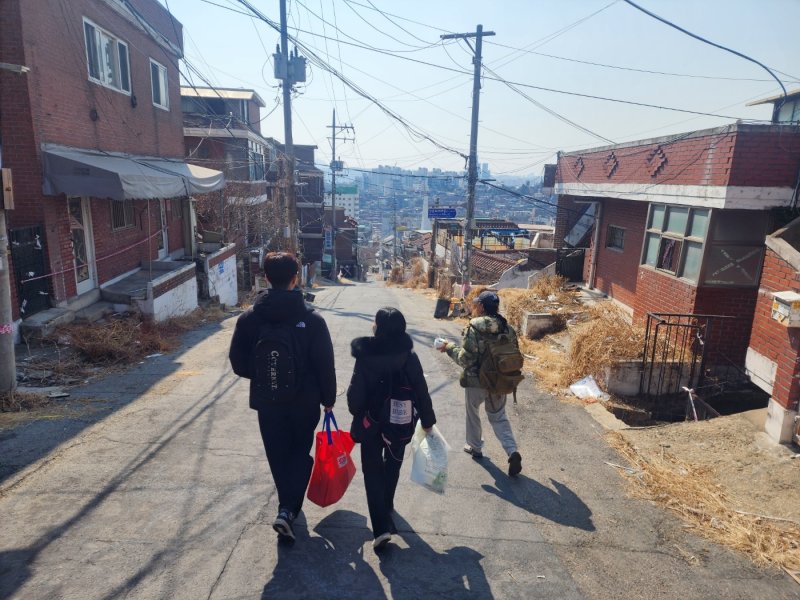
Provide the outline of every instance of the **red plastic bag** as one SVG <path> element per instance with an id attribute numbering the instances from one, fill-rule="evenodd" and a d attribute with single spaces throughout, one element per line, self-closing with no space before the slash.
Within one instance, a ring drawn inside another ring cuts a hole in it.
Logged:
<path id="1" fill-rule="evenodd" d="M 355 444 L 349 432 L 340 431 L 332 412 L 326 412 L 324 419 L 322 431 L 316 433 L 316 445 L 314 465 L 307 493 L 308 500 L 322 507 L 332 505 L 342 498 L 349 484 L 356 472 L 356 468 L 350 456 Z M 335 431 L 331 431 L 331 421 L 335 427 Z"/>

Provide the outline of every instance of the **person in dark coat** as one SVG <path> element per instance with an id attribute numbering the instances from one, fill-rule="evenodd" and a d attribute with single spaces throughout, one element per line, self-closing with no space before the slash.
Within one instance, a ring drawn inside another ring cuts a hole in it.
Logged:
<path id="1" fill-rule="evenodd" d="M 235 374 L 250 380 L 249 407 L 256 410 L 263 444 L 278 494 L 279 510 L 273 526 L 282 539 L 294 540 L 293 522 L 302 506 L 314 462 L 310 454 L 316 428 L 320 419 L 320 404 L 328 412 L 334 407 L 336 392 L 333 346 L 328 328 L 323 318 L 304 302 L 302 290 L 296 288 L 299 264 L 291 254 L 274 252 L 267 255 L 263 262 L 264 273 L 272 288 L 260 293 L 253 306 L 238 318 L 230 346 L 229 359 Z M 265 365 L 256 365 L 256 343 L 279 335 L 288 338 L 292 349 L 291 370 L 296 371 L 288 380 L 293 384 L 287 393 L 291 397 L 278 399 L 270 393 L 270 386 L 260 381 Z"/>
<path id="2" fill-rule="evenodd" d="M 380 433 L 376 435 L 362 435 L 356 441 L 361 441 L 361 461 L 374 540 L 373 547 L 379 551 L 390 541 L 392 533 L 397 533 L 392 517 L 395 493 L 406 446 L 411 438 L 393 439 L 389 426 L 381 421 L 381 417 L 386 411 L 385 402 L 391 402 L 392 393 L 399 381 L 413 392 L 413 407 L 424 430 L 429 431 L 437 421 L 419 357 L 413 352 L 413 341 L 406 331 L 406 321 L 401 312 L 394 308 L 381 308 L 376 314 L 373 328 L 374 336 L 356 338 L 351 343 L 351 350 L 356 362 L 347 394 L 348 406 L 355 424 L 372 422 Z M 400 412 L 412 418 L 411 413 Z M 352 432 L 360 431 L 356 425 Z"/>

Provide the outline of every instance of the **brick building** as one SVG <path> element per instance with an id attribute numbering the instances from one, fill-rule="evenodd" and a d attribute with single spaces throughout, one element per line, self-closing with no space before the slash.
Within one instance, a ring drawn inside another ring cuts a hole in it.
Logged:
<path id="1" fill-rule="evenodd" d="M 278 178 L 278 155 L 275 141 L 261 134 L 261 110 L 266 104 L 254 90 L 223 88 L 181 87 L 186 159 L 190 163 L 222 171 L 227 182 L 224 190 L 196 198 L 198 217 L 202 229 L 225 233 L 226 240 L 236 243 L 240 252 L 267 245 L 278 233 L 284 221 L 278 218 L 276 186 Z"/>
<path id="2" fill-rule="evenodd" d="M 103 289 L 142 269 L 164 271 L 164 276 L 148 290 L 149 307 L 160 306 L 152 292 L 164 295 L 181 285 L 185 274 L 170 279 L 168 271 L 182 271 L 186 263 L 165 268 L 165 263 L 191 253 L 192 225 L 191 194 L 220 188 L 225 183 L 220 173 L 185 164 L 177 64 L 182 55 L 182 28 L 156 0 L 99 1 L 91 0 L 24 2 L 20 0 L 2 0 L 0 7 L 0 62 L 26 66 L 30 71 L 20 75 L 0 70 L 0 138 L 2 142 L 2 166 L 12 170 L 16 208 L 6 214 L 12 246 L 12 298 L 15 320 L 52 307 L 73 307 L 96 300 Z"/>
<path id="3" fill-rule="evenodd" d="M 559 154 L 555 190 L 559 196 L 555 238 L 556 248 L 570 245 L 588 247 L 583 276 L 590 287 L 605 293 L 626 310 L 634 321 L 642 321 L 648 313 L 702 314 L 731 317 L 715 332 L 713 360 L 721 364 L 751 368 L 753 348 L 765 324 L 753 315 L 763 311 L 764 293 L 778 284 L 768 277 L 773 259 L 769 253 L 765 264 L 765 237 L 786 222 L 788 209 L 795 207 L 800 160 L 800 129 L 795 125 L 754 125 L 738 123 L 727 126 L 652 139 Z M 774 397 L 770 403 L 796 407 L 797 401 L 774 395 L 772 386 L 761 385 Z M 760 385 L 751 369 L 752 382 Z"/>

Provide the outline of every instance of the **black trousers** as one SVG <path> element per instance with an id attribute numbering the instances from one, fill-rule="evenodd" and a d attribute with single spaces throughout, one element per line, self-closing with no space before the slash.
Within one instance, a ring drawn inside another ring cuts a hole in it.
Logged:
<path id="1" fill-rule="evenodd" d="M 393 526 L 391 513 L 394 509 L 394 498 L 404 454 L 407 443 L 393 442 L 389 445 L 382 438 L 378 437 L 361 443 L 361 460 L 369 511 L 374 537 L 390 532 Z"/>
<path id="2" fill-rule="evenodd" d="M 287 509 L 297 514 L 301 509 L 313 467 L 313 459 L 310 454 L 314 439 L 315 431 L 320 419 L 321 410 L 319 405 L 307 403 L 296 403 L 265 408 L 258 411 L 258 418 L 261 435 L 267 458 L 277 491 L 280 509 Z"/>

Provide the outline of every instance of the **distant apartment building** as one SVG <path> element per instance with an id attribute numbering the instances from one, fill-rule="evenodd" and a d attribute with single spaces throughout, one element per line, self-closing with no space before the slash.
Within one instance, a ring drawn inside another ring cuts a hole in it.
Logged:
<path id="1" fill-rule="evenodd" d="M 343 208 L 346 216 L 354 219 L 358 219 L 359 213 L 359 191 L 357 186 L 353 185 L 337 185 L 334 196 L 336 208 Z M 325 192 L 325 206 L 332 206 L 331 191 Z"/>

